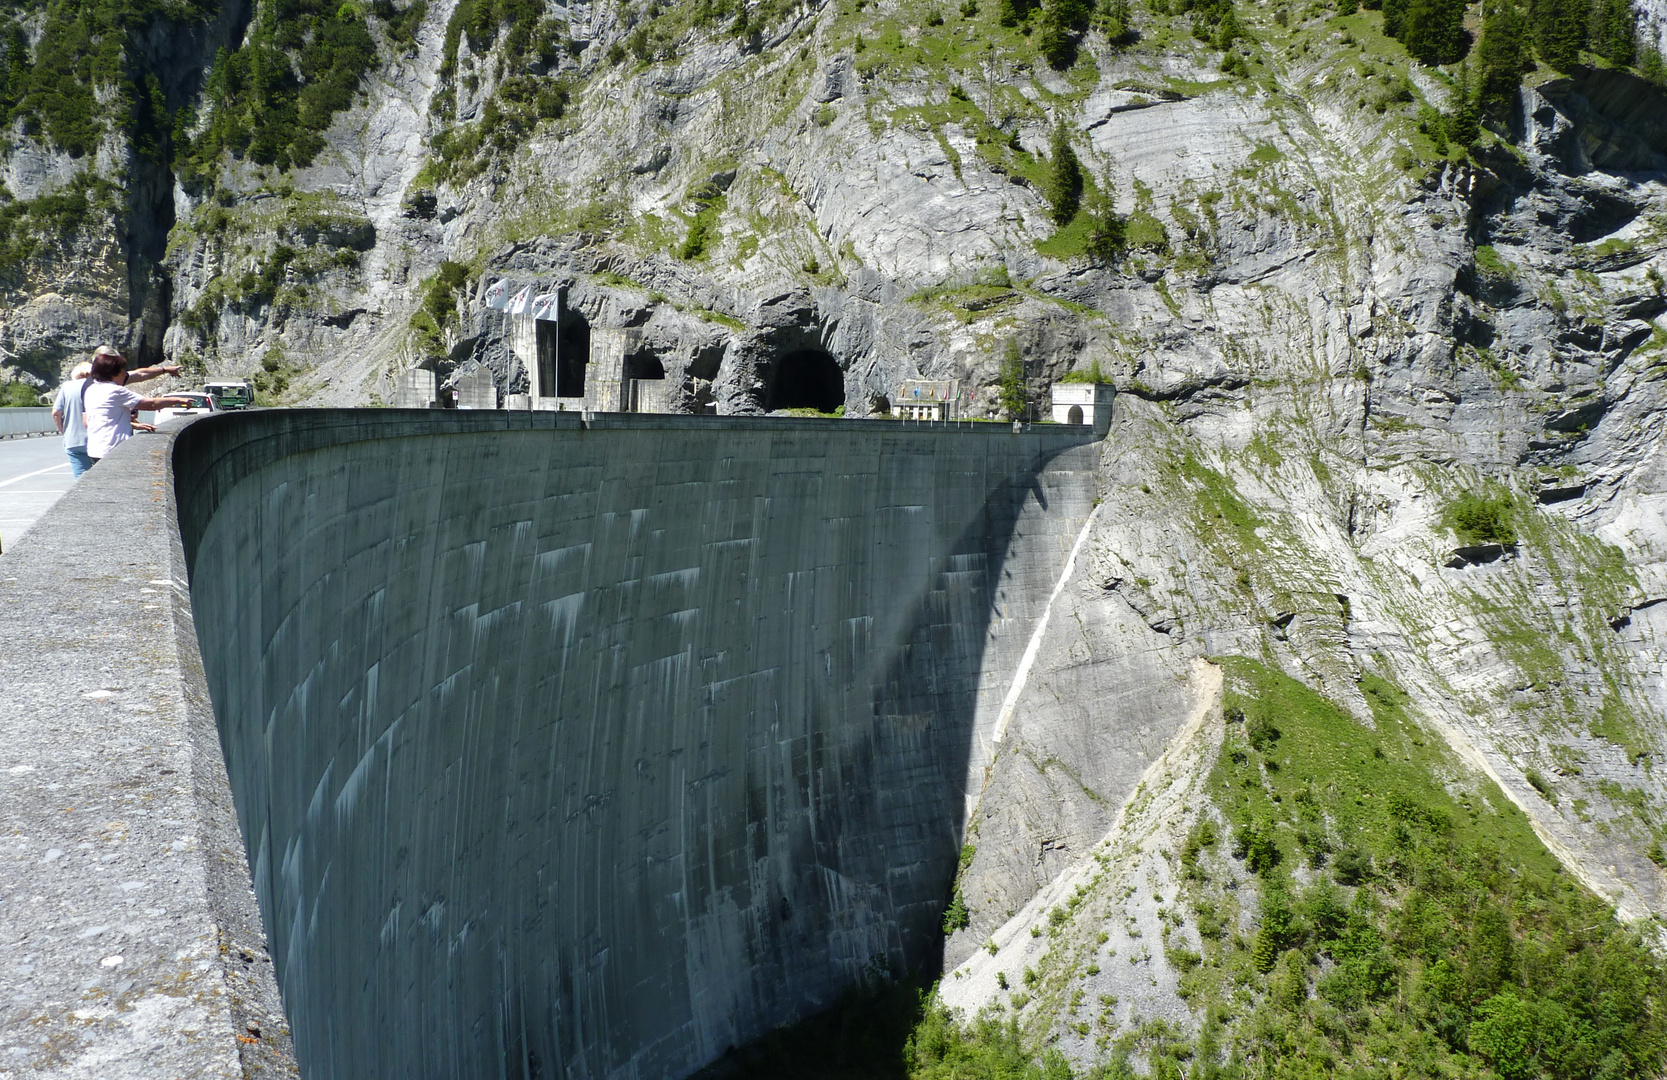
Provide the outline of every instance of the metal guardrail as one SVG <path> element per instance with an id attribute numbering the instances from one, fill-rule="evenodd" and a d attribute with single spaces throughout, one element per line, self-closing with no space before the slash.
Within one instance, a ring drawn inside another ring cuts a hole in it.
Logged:
<path id="1" fill-rule="evenodd" d="M 51 409 L 47 407 L 14 407 L 0 409 L 0 438 L 20 435 L 43 434 L 55 433 L 55 427 L 51 418 Z"/>

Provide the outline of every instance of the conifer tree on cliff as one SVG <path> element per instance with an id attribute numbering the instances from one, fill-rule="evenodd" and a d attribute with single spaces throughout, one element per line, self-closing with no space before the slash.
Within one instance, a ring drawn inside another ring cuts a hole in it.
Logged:
<path id="1" fill-rule="evenodd" d="M 1079 208 L 1083 184 L 1081 165 L 1071 146 L 1064 124 L 1056 124 L 1050 143 L 1050 159 L 1044 182 L 1043 194 L 1049 203 L 1051 216 L 1056 225 L 1064 226 L 1074 218 Z"/>
<path id="2" fill-rule="evenodd" d="M 1503 118 L 1514 99 L 1523 73 L 1529 66 L 1527 31 L 1524 20 L 1512 0 L 1491 0 L 1485 8 L 1481 40 L 1477 50 L 1478 76 L 1477 100 L 1483 114 L 1494 119 Z"/>
<path id="3" fill-rule="evenodd" d="M 1463 58 L 1469 47 L 1469 39 L 1463 27 L 1465 0 L 1409 0 L 1401 28 L 1401 39 L 1412 56 L 1427 65 L 1451 63 Z"/>

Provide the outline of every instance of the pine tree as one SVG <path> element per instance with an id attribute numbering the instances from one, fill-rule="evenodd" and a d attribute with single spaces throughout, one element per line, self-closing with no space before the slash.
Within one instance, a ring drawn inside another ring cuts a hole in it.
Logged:
<path id="1" fill-rule="evenodd" d="M 1050 206 L 1050 215 L 1057 226 L 1064 226 L 1074 218 L 1079 208 L 1084 183 L 1080 162 L 1071 146 L 1064 124 L 1056 124 L 1050 143 L 1050 159 L 1044 182 L 1044 195 Z"/>
<path id="2" fill-rule="evenodd" d="M 998 380 L 998 402 L 1008 419 L 1016 421 L 1026 419 L 1030 407 L 1023 358 L 1016 341 L 1009 339 L 1006 345 Z"/>
<path id="3" fill-rule="evenodd" d="M 1401 26 L 1401 39 L 1412 56 L 1427 65 L 1451 63 L 1463 58 L 1469 48 L 1469 40 L 1463 26 L 1465 0 L 1408 0 Z"/>
<path id="4" fill-rule="evenodd" d="M 1478 70 L 1475 100 L 1482 115 L 1498 119 L 1505 115 L 1514 101 L 1522 76 L 1529 66 L 1528 34 L 1524 19 L 1511 0 L 1491 0 L 1485 11 L 1481 39 L 1477 51 Z"/>
<path id="5" fill-rule="evenodd" d="M 1221 49 L 1230 49 L 1234 42 L 1246 36 L 1236 16 L 1236 9 L 1229 4 L 1221 13 L 1211 40 L 1215 47 Z"/>
<path id="6" fill-rule="evenodd" d="M 1592 49 L 1617 66 L 1633 65 L 1637 57 L 1636 23 L 1630 0 L 1598 0 L 1593 6 L 1592 30 L 1590 36 Z"/>
<path id="7" fill-rule="evenodd" d="M 1529 21 L 1532 27 L 1536 51 L 1547 64 L 1559 70 L 1566 70 L 1578 61 L 1581 50 L 1585 48 L 1591 16 L 1589 0 L 1529 0 Z"/>
<path id="8" fill-rule="evenodd" d="M 1077 34 L 1087 27 L 1091 12 L 1088 0 L 1046 0 L 1037 33 L 1037 47 L 1050 65 L 1057 70 L 1063 70 L 1074 64 L 1077 53 Z"/>
<path id="9" fill-rule="evenodd" d="M 1450 109 L 1441 117 L 1444 137 L 1463 149 L 1475 141 L 1479 134 L 1479 114 L 1475 82 L 1468 65 L 1462 65 L 1458 71 Z"/>
<path id="10" fill-rule="evenodd" d="M 1382 6 L 1383 28 L 1385 35 L 1399 39 L 1401 38 L 1405 17 L 1409 4 L 1409 0 L 1383 0 Z"/>
<path id="11" fill-rule="evenodd" d="M 1641 75 L 1648 81 L 1660 88 L 1667 89 L 1667 63 L 1658 50 L 1648 43 L 1644 43 L 1638 49 L 1637 66 Z"/>
<path id="12" fill-rule="evenodd" d="M 1038 50 L 1050 66 L 1056 70 L 1065 70 L 1073 64 L 1076 58 L 1076 50 L 1074 38 L 1055 5 L 1051 4 L 1045 7 L 1041 17 L 1035 39 Z"/>
<path id="13" fill-rule="evenodd" d="M 1096 258 L 1109 261 L 1124 251 L 1127 245 L 1127 223 L 1125 218 L 1116 212 L 1114 196 L 1108 191 L 1095 191 L 1090 200 L 1091 229 L 1087 247 L 1088 253 Z"/>
<path id="14" fill-rule="evenodd" d="M 1109 42 L 1116 44 L 1126 43 L 1131 37 L 1132 24 L 1129 0 L 1106 0 L 1100 9 L 1099 22 Z"/>

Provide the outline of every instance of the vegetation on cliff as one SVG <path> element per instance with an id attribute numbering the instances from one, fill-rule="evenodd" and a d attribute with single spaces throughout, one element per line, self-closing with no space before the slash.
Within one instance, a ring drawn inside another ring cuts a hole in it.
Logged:
<path id="1" fill-rule="evenodd" d="M 1196 1020 L 1191 1031 L 1156 1018 L 1098 1038 L 1098 1064 L 1076 1070 L 1058 1049 L 1037 1041 L 1025 994 L 971 1018 L 952 1014 L 928 992 L 884 983 L 750 1050 L 742 1075 L 764 1075 L 784 1061 L 815 1062 L 812 1076 L 1064 1080 L 1069 1077 L 1123 1078 L 1378 1077 L 1390 1061 L 1399 1077 L 1600 1080 L 1655 1076 L 1667 1060 L 1667 966 L 1639 930 L 1619 924 L 1607 904 L 1573 879 L 1537 838 L 1526 818 L 1493 783 L 1465 768 L 1410 715 L 1403 692 L 1370 674 L 1360 682 L 1375 725 L 1370 729 L 1302 683 L 1251 658 L 1227 657 L 1226 738 L 1206 786 L 1210 802 L 1173 858 L 1180 868 L 1181 889 L 1164 927 L 1162 947 Z M 1091 908 L 1082 889 L 1048 921 L 1048 935 Z M 1056 973 L 1041 965 L 1023 975 L 1024 990 L 1043 996 Z M 836 1049 L 850 1031 L 863 1034 Z"/>
<path id="2" fill-rule="evenodd" d="M 1667 1058 L 1667 1019 L 1661 1012 L 1667 969 L 1638 932 L 1618 924 L 1608 906 L 1575 881 L 1537 839 L 1524 815 L 1491 783 L 1461 768 L 1406 710 L 1404 694 L 1379 677 L 1361 681 L 1376 727 L 1370 730 L 1303 684 L 1252 660 L 1228 658 L 1227 740 L 1210 781 L 1228 859 L 1212 858 L 1202 825 L 1181 857 L 1203 954 L 1181 985 L 1204 1023 L 1191 1048 L 1200 1076 L 1284 1075 L 1299 1061 L 1342 1075 L 1375 1075 L 1383 1060 L 1395 1060 L 1406 1076 L 1449 1076 L 1489 1067 L 1501 1078 L 1652 1076 Z M 1256 896 L 1254 935 L 1231 929 L 1248 890 L 1234 882 L 1250 885 Z"/>

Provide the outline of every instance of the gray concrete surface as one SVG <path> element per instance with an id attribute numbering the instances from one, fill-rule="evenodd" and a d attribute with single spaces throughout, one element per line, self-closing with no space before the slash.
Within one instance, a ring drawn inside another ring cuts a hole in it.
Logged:
<path id="1" fill-rule="evenodd" d="M 173 436 L 131 441 L 81 481 L 0 564 L 0 918 L 0 1074 L 55 1076 L 281 1075 L 293 1068 L 273 975 L 281 982 L 303 1075 L 325 1077 L 680 1076 L 777 1024 L 824 1006 L 864 970 L 932 967 L 976 752 L 1094 498 L 1098 450 L 1081 429 L 925 429 L 894 423 L 601 416 L 587 426 L 565 414 L 307 411 L 210 416 Z M 270 938 L 270 964 L 250 893 L 251 873 Z"/>
<path id="2" fill-rule="evenodd" d="M 0 1077 L 135 1078 L 290 1075 L 283 1017 L 268 961 L 198 657 L 167 469 L 168 438 L 131 439 L 86 476 L 0 557 Z M 52 452 L 55 439 L 35 444 Z"/>
<path id="3" fill-rule="evenodd" d="M 24 533 L 73 483 L 69 465 L 64 453 L 61 438 L 55 436 L 0 438 L 0 550 L 8 549 L 18 541 Z"/>

